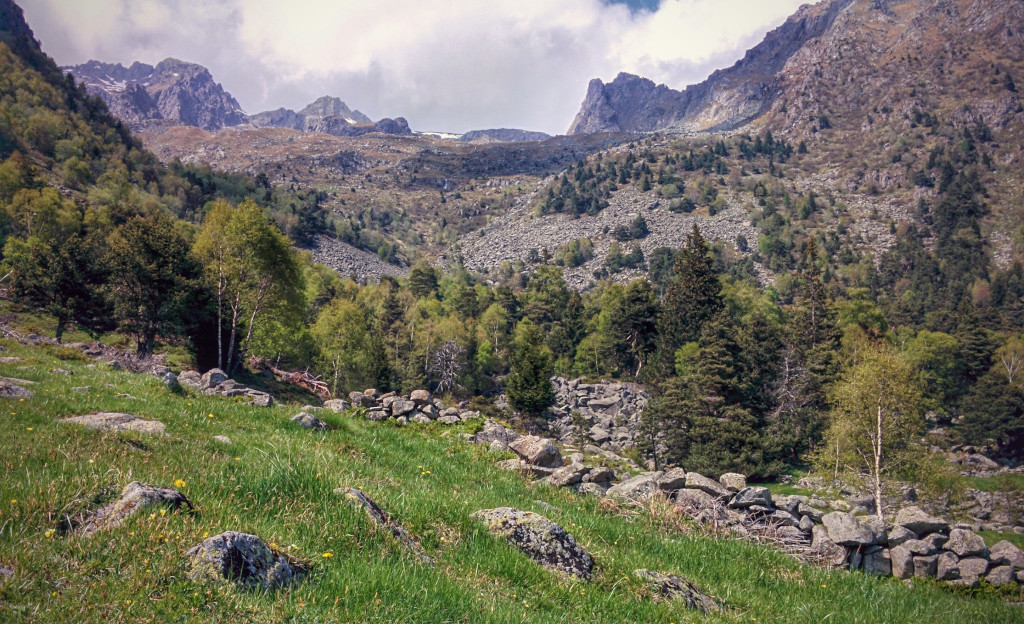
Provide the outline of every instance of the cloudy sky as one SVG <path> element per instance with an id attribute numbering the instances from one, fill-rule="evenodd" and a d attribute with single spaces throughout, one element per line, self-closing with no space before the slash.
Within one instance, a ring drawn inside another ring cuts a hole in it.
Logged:
<path id="1" fill-rule="evenodd" d="M 729 66 L 807 0 L 282 0 L 18 0 L 44 50 L 63 66 L 95 60 L 128 64 L 136 60 L 154 64 L 167 57 L 203 64 L 249 113 L 281 107 L 298 109 L 321 95 L 335 95 L 373 118 L 404 116 L 415 130 L 463 132 L 470 129 L 509 127 L 564 133 L 577 111 L 591 77 L 610 81 L 621 71 L 638 74 L 679 89 L 704 79 L 713 69 Z"/>

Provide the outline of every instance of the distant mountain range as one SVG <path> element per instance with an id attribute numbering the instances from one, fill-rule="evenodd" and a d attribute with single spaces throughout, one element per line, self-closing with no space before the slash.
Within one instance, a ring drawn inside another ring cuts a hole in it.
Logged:
<path id="1" fill-rule="evenodd" d="M 89 92 L 101 96 L 111 111 L 134 130 L 150 130 L 179 125 L 195 126 L 208 131 L 216 131 L 226 128 L 287 128 L 307 132 L 318 132 L 339 136 L 358 136 L 373 132 L 395 135 L 408 135 L 413 133 L 404 118 L 384 118 L 375 122 L 358 110 L 353 110 L 340 98 L 324 95 L 298 112 L 284 108 L 247 115 L 235 98 L 214 80 L 208 69 L 200 65 L 169 58 L 154 66 L 138 62 L 128 66 L 92 61 L 79 65 L 60 68 L 85 84 Z M 477 143 L 535 141 L 551 138 L 545 133 L 503 128 L 470 131 L 462 135 L 444 135 L 454 140 Z"/>

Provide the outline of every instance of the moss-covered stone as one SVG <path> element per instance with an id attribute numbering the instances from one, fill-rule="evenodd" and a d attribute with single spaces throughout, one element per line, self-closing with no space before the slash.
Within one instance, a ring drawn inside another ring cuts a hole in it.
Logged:
<path id="1" fill-rule="evenodd" d="M 594 566 L 592 558 L 563 527 L 538 514 L 507 507 L 476 511 L 471 517 L 486 523 L 490 532 L 501 537 L 547 568 L 587 580 L 591 578 Z"/>

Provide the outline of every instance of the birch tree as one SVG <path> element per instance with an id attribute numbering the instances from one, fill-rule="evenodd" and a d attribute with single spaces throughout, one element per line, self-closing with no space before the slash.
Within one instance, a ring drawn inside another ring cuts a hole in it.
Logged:
<path id="1" fill-rule="evenodd" d="M 923 428 L 922 407 L 923 384 L 917 370 L 902 355 L 884 344 L 869 344 L 859 352 L 859 357 L 846 371 L 833 388 L 829 430 L 817 459 L 818 467 L 822 472 L 842 473 L 847 475 L 866 476 L 875 501 L 876 515 L 884 521 L 882 505 L 883 488 L 890 478 L 908 467 L 914 456 L 912 442 Z"/>

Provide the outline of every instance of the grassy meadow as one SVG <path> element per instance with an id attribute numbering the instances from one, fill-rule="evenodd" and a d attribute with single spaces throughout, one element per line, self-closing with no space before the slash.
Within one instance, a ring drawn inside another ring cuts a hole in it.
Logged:
<path id="1" fill-rule="evenodd" d="M 457 435 L 475 425 L 398 427 L 344 415 L 320 414 L 333 428 L 325 433 L 309 432 L 289 422 L 300 406 L 250 407 L 230 399 L 171 392 L 154 377 L 114 371 L 79 358 L 69 350 L 24 346 L 6 339 L 2 355 L 24 360 L 0 365 L 0 375 L 34 381 L 32 399 L 0 399 L 5 426 L 0 427 L 0 565 L 13 569 L 13 576 L 0 582 L 0 622 L 665 622 L 1022 622 L 1024 610 L 991 597 L 968 597 L 927 582 L 910 587 L 898 580 L 810 568 L 777 552 L 744 542 L 710 538 L 664 511 L 631 510 L 597 499 L 533 484 L 494 466 L 499 456 L 461 441 Z M 243 591 L 228 585 L 201 585 L 187 579 L 183 553 L 205 537 L 227 530 L 251 532 L 312 567 L 302 581 L 277 592 Z M 492 536 L 468 517 L 473 510 L 508 505 L 540 513 L 565 527 L 593 555 L 600 570 L 590 584 L 558 577 Z M 85 538 L 55 532 L 60 514 L 90 506 L 134 480 L 171 486 L 176 480 L 198 509 L 135 514 L 124 526 Z M 685 576 L 724 605 L 723 611 L 704 617 L 677 604 L 658 601 L 632 572 L 640 567 Z M 437 566 L 425 567 L 332 490 L 344 486 L 360 487 L 420 539 Z M 101 432 L 56 422 L 59 418 L 98 411 L 124 411 L 167 424 L 166 436 Z M 211 441 L 214 435 L 230 436 L 230 446 Z"/>

